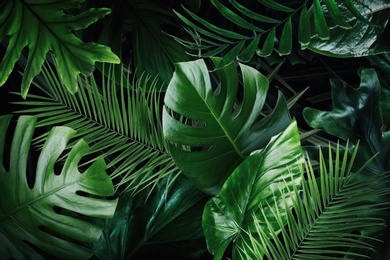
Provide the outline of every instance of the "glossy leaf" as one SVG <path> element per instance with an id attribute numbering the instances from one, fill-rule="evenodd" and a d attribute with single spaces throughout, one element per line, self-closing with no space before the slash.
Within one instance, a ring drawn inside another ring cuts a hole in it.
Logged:
<path id="1" fill-rule="evenodd" d="M 131 192 L 125 192 L 120 197 L 117 210 L 113 218 L 105 221 L 104 226 L 104 234 L 98 242 L 94 243 L 94 248 L 99 259 L 122 259 L 130 257 L 141 259 L 143 248 L 156 246 L 171 242 L 182 243 L 186 241 L 198 239 L 203 237 L 203 233 L 201 227 L 201 218 L 206 196 L 202 193 L 183 175 L 175 176 L 171 175 L 163 178 L 157 185 L 151 194 L 145 191 L 134 196 Z M 160 248 L 159 255 L 164 255 L 165 251 Z"/>
<path id="2" fill-rule="evenodd" d="M 314 13 L 313 17 L 314 21 L 314 25 L 320 39 L 323 40 L 329 40 L 330 36 L 329 35 L 328 28 L 323 11 L 320 4 L 319 0 L 314 0 L 314 5 L 313 3 L 314 9 Z"/>
<path id="3" fill-rule="evenodd" d="M 281 134 L 273 138 L 269 144 L 263 149 L 254 153 L 240 164 L 226 181 L 218 195 L 207 202 L 203 215 L 203 226 L 209 251 L 214 255 L 214 259 L 221 259 L 228 245 L 233 241 L 233 259 L 239 259 L 239 250 L 246 250 L 249 241 L 248 232 L 255 236 L 255 224 L 252 217 L 255 214 L 258 218 L 256 224 L 261 226 L 265 224 L 265 215 L 273 227 L 278 225 L 277 219 L 273 219 L 272 214 L 272 208 L 266 206 L 275 203 L 279 205 L 286 201 L 288 206 L 292 207 L 292 202 L 281 194 L 300 182 L 299 172 L 299 168 L 303 161 L 303 156 L 300 142 L 298 128 L 294 120 Z M 286 218 L 282 215 L 282 222 L 286 223 Z M 281 232 L 280 227 L 276 232 Z M 264 211 L 264 217 L 262 214 L 262 208 Z M 248 259 L 258 259 L 249 257 Z"/>
<path id="4" fill-rule="evenodd" d="M 380 151 L 368 168 L 371 172 L 379 173 L 390 169 L 388 159 L 390 155 L 389 132 L 381 132 L 382 120 L 380 105 L 380 93 L 381 89 L 376 72 L 372 69 L 365 69 L 361 71 L 361 80 L 360 87 L 357 89 L 348 86 L 346 82 L 339 80 L 331 80 L 333 109 L 332 111 L 323 111 L 307 108 L 303 112 L 304 117 L 311 127 L 321 129 L 330 134 L 346 140 L 348 139 L 354 143 L 360 142 L 361 147 L 359 151 L 360 161 L 364 162 Z"/>
<path id="5" fill-rule="evenodd" d="M 298 36 L 301 47 L 301 49 L 305 49 L 308 45 L 310 42 L 311 33 L 311 29 L 310 20 L 308 12 L 306 5 L 304 5 L 301 11 L 299 22 L 299 27 Z"/>
<path id="6" fill-rule="evenodd" d="M 101 228 L 89 222 L 84 216 L 98 218 L 109 218 L 113 216 L 117 204 L 116 200 L 108 200 L 103 198 L 115 194 L 110 177 L 105 172 L 106 165 L 101 157 L 85 171 L 81 174 L 78 169 L 79 160 L 87 153 L 88 146 L 83 140 L 79 141 L 66 156 L 66 160 L 60 172 L 56 172 L 55 165 L 70 138 L 75 134 L 75 130 L 65 127 L 56 127 L 51 130 L 39 156 L 33 185 L 29 184 L 27 176 L 34 173 L 28 172 L 29 149 L 36 122 L 36 117 L 24 116 L 19 117 L 11 144 L 9 169 L 5 169 L 3 162 L 4 154 L 5 138 L 10 116 L 0 116 L 0 188 L 2 195 L 0 199 L 0 250 L 2 257 L 19 259 L 26 258 L 42 258 L 40 252 L 35 250 L 34 247 L 53 256 L 60 256 L 64 258 L 89 258 L 93 253 L 81 245 L 82 242 L 94 242 L 98 240 L 102 232 Z"/>
<path id="7" fill-rule="evenodd" d="M 4 84 L 12 71 L 21 54 L 22 50 L 27 46 L 29 51 L 21 85 L 21 94 L 26 97 L 33 78 L 39 73 L 49 51 L 54 51 L 58 67 L 58 71 L 62 81 L 69 91 L 73 93 L 77 91 L 77 76 L 80 72 L 85 75 L 91 75 L 96 61 L 104 62 L 119 63 L 119 59 L 108 47 L 93 43 L 83 43 L 73 32 L 87 27 L 98 19 L 103 17 L 111 11 L 105 8 L 95 9 L 91 9 L 76 15 L 72 15 L 64 12 L 64 10 L 75 8 L 79 8 L 79 0 L 73 0 L 64 2 L 60 2 L 52 0 L 41 3 L 34 1 L 4 0 L 1 5 L 0 16 L 0 40 L 9 35 L 9 41 L 7 50 L 0 64 L 0 86 Z"/>
<path id="8" fill-rule="evenodd" d="M 205 192 L 212 194 L 216 194 L 224 182 L 237 165 L 254 150 L 264 147 L 272 136 L 283 130 L 289 123 L 290 119 L 285 100 L 281 95 L 273 112 L 259 121 L 259 116 L 264 104 L 268 88 L 268 80 L 256 70 L 245 65 L 239 64 L 243 80 L 244 96 L 242 103 L 236 104 L 239 75 L 235 66 L 231 64 L 216 72 L 219 79 L 219 85 L 218 90 L 214 89 L 207 67 L 203 59 L 190 62 L 178 64 L 172 80 L 169 84 L 165 98 L 165 108 L 163 112 L 163 128 L 166 139 L 171 142 L 170 151 L 176 164 L 182 172 L 194 182 L 196 186 Z M 194 122 L 188 124 L 176 117 L 175 112 L 188 122 Z"/>
<path id="9" fill-rule="evenodd" d="M 390 2 L 378 0 L 374 1 L 365 0 L 360 2 L 356 7 L 367 19 L 370 23 L 376 25 L 374 26 L 368 25 L 355 17 L 343 12 L 344 16 L 353 27 L 354 28 L 346 30 L 339 26 L 332 26 L 329 30 L 329 41 L 323 41 L 317 36 L 312 37 L 310 44 L 308 48 L 323 55 L 335 57 L 358 57 L 390 52 L 390 47 L 388 43 L 388 34 L 389 26 L 388 22 L 390 15 Z M 328 22 L 332 22 L 331 21 L 328 17 Z"/>
<path id="10" fill-rule="evenodd" d="M 345 19 L 342 14 L 340 10 L 335 1 L 336 0 L 326 0 L 326 6 L 328 10 L 330 16 L 334 22 L 342 28 L 345 29 L 351 29 L 352 27 Z"/>

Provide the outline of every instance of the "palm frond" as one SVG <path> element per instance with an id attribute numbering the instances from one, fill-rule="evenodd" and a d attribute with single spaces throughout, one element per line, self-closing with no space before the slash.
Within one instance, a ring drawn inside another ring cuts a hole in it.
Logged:
<path id="1" fill-rule="evenodd" d="M 374 243 L 378 241 L 375 237 L 385 229 L 385 223 L 381 216 L 388 206 L 388 201 L 384 198 L 390 191 L 387 184 L 389 180 L 388 176 L 368 175 L 364 170 L 364 166 L 356 172 L 352 172 L 355 157 L 357 153 L 358 145 L 352 152 L 347 143 L 344 153 L 340 154 L 340 148 L 335 149 L 337 154 L 333 155 L 329 146 L 329 165 L 325 161 L 323 155 L 320 151 L 319 170 L 319 177 L 317 178 L 310 161 L 305 162 L 305 169 L 301 169 L 302 182 L 301 191 L 296 184 L 289 194 L 283 194 L 285 198 L 293 198 L 293 208 L 288 207 L 287 199 L 285 199 L 285 205 L 276 204 L 266 205 L 273 210 L 273 218 L 280 220 L 277 227 L 271 225 L 270 221 L 265 227 L 259 225 L 258 216 L 253 215 L 253 219 L 256 226 L 256 232 L 261 236 L 254 236 L 248 231 L 250 239 L 246 248 L 251 248 L 252 252 L 241 251 L 242 256 L 257 254 L 260 260 L 264 255 L 269 259 L 333 259 L 343 257 L 350 259 L 368 258 L 374 251 Z M 287 219 L 287 224 L 283 222 L 281 212 L 285 212 Z M 265 213 L 261 217 L 267 219 Z M 267 239 L 271 233 L 271 239 Z"/>
<path id="2" fill-rule="evenodd" d="M 211 9 L 222 15 L 225 23 L 218 25 L 211 22 L 183 7 L 183 11 L 175 11 L 178 17 L 182 20 L 194 42 L 190 42 L 176 37 L 174 38 L 189 50 L 197 50 L 189 54 L 196 56 L 205 57 L 215 56 L 223 53 L 224 57 L 219 68 L 237 59 L 246 63 L 256 54 L 261 57 L 269 57 L 275 49 L 280 56 L 289 55 L 293 49 L 294 41 L 298 41 L 302 50 L 308 48 L 313 36 L 325 41 L 330 39 L 330 31 L 334 27 L 338 27 L 344 30 L 350 30 L 356 25 L 352 24 L 358 20 L 363 24 L 374 25 L 364 16 L 368 15 L 363 7 L 358 8 L 349 0 L 340 1 L 330 0 L 322 1 L 318 0 L 310 1 L 301 1 L 301 3 L 283 4 L 273 0 L 265 0 L 243 3 L 235 0 L 231 0 L 226 4 L 219 0 L 212 0 Z M 377 12 L 369 7 L 371 14 Z"/>
<path id="3" fill-rule="evenodd" d="M 108 167 L 107 171 L 113 180 L 117 188 L 139 191 L 149 185 L 154 186 L 158 180 L 167 175 L 180 173 L 168 151 L 168 147 L 162 134 L 160 97 L 157 81 L 147 77 L 141 79 L 132 85 L 127 82 L 122 82 L 120 87 L 116 85 L 114 71 L 111 66 L 103 75 L 110 75 L 98 84 L 94 76 L 79 78 L 78 82 L 79 90 L 74 96 L 62 87 L 59 78 L 50 66 L 45 65 L 42 74 L 44 81 L 51 88 L 46 88 L 41 84 L 36 84 L 38 88 L 42 90 L 43 94 L 29 94 L 27 100 L 15 103 L 21 105 L 28 105 L 28 108 L 16 112 L 33 114 L 39 116 L 37 127 L 48 127 L 59 125 L 71 127 L 77 131 L 76 137 L 83 138 L 92 145 L 88 154 L 101 153 L 105 159 Z M 34 143 L 39 146 L 46 137 L 46 133 L 34 139 Z M 125 67 L 121 73 L 126 74 Z M 70 147 L 75 144 L 71 143 Z"/>

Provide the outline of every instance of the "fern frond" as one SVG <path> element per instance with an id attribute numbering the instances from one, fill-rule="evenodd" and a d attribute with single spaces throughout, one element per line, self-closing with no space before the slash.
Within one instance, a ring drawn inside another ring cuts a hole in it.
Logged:
<path id="1" fill-rule="evenodd" d="M 190 36 L 194 39 L 193 43 L 176 37 L 175 39 L 190 51 L 197 50 L 193 54 L 202 57 L 209 57 L 224 54 L 225 60 L 220 67 L 231 62 L 237 58 L 242 61 L 249 61 L 256 54 L 262 57 L 267 57 L 275 50 L 280 56 L 289 55 L 293 49 L 293 41 L 299 41 L 302 50 L 308 47 L 313 36 L 325 41 L 330 39 L 330 30 L 334 27 L 339 27 L 346 31 L 353 28 L 352 23 L 357 20 L 365 24 L 374 25 L 365 17 L 367 13 L 362 14 L 363 8 L 358 8 L 349 0 L 338 1 L 328 0 L 301 1 L 301 3 L 292 5 L 279 3 L 273 0 L 260 0 L 248 3 L 231 0 L 227 3 L 219 0 L 211 0 L 212 8 L 223 16 L 226 23 L 222 25 L 217 25 L 183 7 L 184 12 L 174 11 L 188 28 Z M 377 12 L 368 7 L 371 13 Z"/>
<path id="2" fill-rule="evenodd" d="M 60 125 L 71 127 L 77 131 L 76 137 L 83 138 L 91 144 L 88 154 L 101 153 L 107 162 L 108 172 L 116 185 L 116 189 L 132 189 L 136 192 L 143 189 L 169 174 L 178 174 L 179 170 L 174 164 L 168 151 L 168 146 L 162 134 L 161 119 L 161 107 L 157 81 L 147 77 L 143 78 L 132 85 L 127 82 L 121 82 L 121 86 L 116 86 L 114 71 L 111 66 L 104 75 L 109 75 L 106 79 L 103 75 L 101 83 L 97 83 L 94 76 L 79 78 L 78 82 L 79 90 L 74 96 L 64 89 L 54 70 L 49 66 L 45 65 L 42 74 L 45 83 L 51 87 L 46 88 L 42 85 L 36 84 L 38 88 L 42 90 L 43 95 L 28 95 L 28 100 L 14 103 L 21 105 L 28 105 L 28 108 L 16 112 L 33 114 L 38 116 L 37 127 L 49 127 Z M 35 144 L 40 146 L 46 137 L 46 133 L 34 139 Z M 130 75 L 121 75 L 121 79 Z"/>
<path id="3" fill-rule="evenodd" d="M 287 223 L 280 221 L 277 227 L 271 225 L 269 221 L 266 227 L 259 225 L 258 216 L 254 215 L 253 219 L 256 227 L 256 233 L 261 235 L 255 237 L 248 231 L 251 238 L 248 242 L 252 252 L 241 251 L 242 256 L 255 254 L 261 259 L 264 255 L 269 259 L 333 259 L 343 257 L 355 259 L 366 258 L 374 251 L 374 243 L 378 241 L 375 236 L 385 229 L 385 223 L 381 216 L 387 208 L 389 203 L 383 196 L 390 193 L 388 186 L 389 176 L 366 176 L 364 170 L 364 166 L 356 172 L 351 172 L 358 147 L 351 151 L 347 144 L 344 154 L 340 154 L 340 148 L 335 149 L 337 154 L 333 155 L 329 146 L 329 163 L 325 162 L 323 155 L 320 150 L 319 171 L 319 177 L 317 178 L 310 161 L 306 160 L 305 169 L 301 170 L 302 181 L 300 190 L 296 184 L 288 193 L 282 195 L 285 201 L 284 205 L 266 205 L 272 209 L 274 219 L 282 219 L 281 211 L 286 213 Z M 293 198 L 293 208 L 288 207 L 287 198 Z M 265 212 L 261 217 L 267 219 Z M 270 233 L 272 238 L 268 239 Z"/>

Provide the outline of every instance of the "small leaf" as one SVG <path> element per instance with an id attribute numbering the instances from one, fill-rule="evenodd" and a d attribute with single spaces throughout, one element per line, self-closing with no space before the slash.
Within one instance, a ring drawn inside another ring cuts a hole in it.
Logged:
<path id="1" fill-rule="evenodd" d="M 238 3 L 237 2 L 236 0 L 230 0 L 231 4 L 239 11 L 246 16 L 252 19 L 260 22 L 269 23 L 278 23 L 281 21 L 265 16 L 260 14 L 249 9 Z"/>
<path id="2" fill-rule="evenodd" d="M 285 24 L 281 35 L 279 47 L 279 55 L 288 55 L 291 53 L 292 47 L 292 37 L 293 39 L 292 32 L 292 26 L 291 17 L 288 17 L 288 18 Z"/>
<path id="3" fill-rule="evenodd" d="M 299 22 L 298 35 L 298 37 L 301 47 L 302 50 L 306 49 L 310 42 L 311 32 L 311 28 L 309 16 L 306 5 L 304 5 L 301 11 Z"/>
<path id="4" fill-rule="evenodd" d="M 261 50 L 257 51 L 257 55 L 258 55 L 261 57 L 267 57 L 271 55 L 273 51 L 274 47 L 275 37 L 275 28 L 273 28 L 268 34 L 266 39 L 264 43 L 263 44 L 263 48 L 262 46 Z"/>
<path id="5" fill-rule="evenodd" d="M 258 46 L 260 39 L 261 35 L 260 34 L 256 36 L 245 49 L 242 53 L 239 54 L 238 59 L 239 61 L 248 62 L 249 62 L 258 48 Z"/>
<path id="6" fill-rule="evenodd" d="M 278 2 L 271 0 L 257 0 L 258 2 L 267 7 L 278 11 L 285 12 L 294 12 L 295 10 L 291 8 L 284 5 L 278 3 Z"/>
<path id="7" fill-rule="evenodd" d="M 339 9 L 339 8 L 336 3 L 335 0 L 326 0 L 326 5 L 330 16 L 335 23 L 339 26 L 344 29 L 351 29 L 352 27 L 344 18 Z"/>
<path id="8" fill-rule="evenodd" d="M 247 28 L 246 29 L 255 31 L 259 32 L 263 32 L 264 30 L 248 22 L 238 15 L 219 2 L 218 0 L 211 0 L 212 4 L 218 9 L 220 13 L 230 21 L 243 28 Z"/>
<path id="9" fill-rule="evenodd" d="M 242 41 L 239 43 L 231 49 L 228 53 L 223 56 L 221 60 L 217 63 L 217 65 L 215 69 L 216 70 L 220 69 L 229 64 L 233 62 L 241 51 L 244 46 L 245 42 L 246 41 Z"/>
<path id="10" fill-rule="evenodd" d="M 355 6 L 353 2 L 350 0 L 344 0 L 342 1 L 349 11 L 359 20 L 367 25 L 372 26 L 376 26 L 376 25 L 372 23 L 363 16 Z"/>
<path id="11" fill-rule="evenodd" d="M 323 40 L 329 40 L 330 38 L 328 30 L 329 30 L 326 22 L 322 8 L 319 2 L 319 0 L 314 0 L 314 22 L 315 28 L 317 32 L 320 39 Z"/>

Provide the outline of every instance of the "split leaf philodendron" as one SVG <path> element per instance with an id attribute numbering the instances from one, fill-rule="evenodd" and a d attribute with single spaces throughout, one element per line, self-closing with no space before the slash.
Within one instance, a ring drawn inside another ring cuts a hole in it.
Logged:
<path id="1" fill-rule="evenodd" d="M 284 97 L 280 94 L 275 108 L 271 113 L 259 119 L 266 99 L 268 88 L 268 79 L 256 70 L 246 65 L 239 64 L 240 75 L 233 63 L 215 72 L 219 79 L 216 85 L 212 83 L 209 70 L 204 60 L 200 59 L 195 61 L 177 64 L 176 70 L 168 87 L 164 102 L 165 106 L 163 113 L 163 128 L 166 139 L 171 142 L 170 151 L 176 164 L 183 173 L 193 181 L 195 185 L 203 191 L 210 194 L 217 194 L 224 182 L 241 161 L 253 151 L 262 148 L 267 144 L 271 137 L 279 133 L 288 126 L 291 120 Z M 243 100 L 238 102 L 240 76 L 242 75 Z M 213 60 L 218 63 L 218 59 Z"/>
<path id="2" fill-rule="evenodd" d="M 53 257 L 85 259 L 93 255 L 91 250 L 81 245 L 84 241 L 90 243 L 98 240 L 102 233 L 102 228 L 92 223 L 88 218 L 109 218 L 113 216 L 117 204 L 117 200 L 108 200 L 104 198 L 115 194 L 111 179 L 105 172 L 106 166 L 102 158 L 98 159 L 84 172 L 80 173 L 78 169 L 79 161 L 87 151 L 89 147 L 83 140 L 79 141 L 66 156 L 66 160 L 61 172 L 55 172 L 54 165 L 65 148 L 68 141 L 76 132 L 68 127 L 56 127 L 51 130 L 38 159 L 34 181 L 31 188 L 28 179 L 28 163 L 30 146 L 37 118 L 29 116 L 20 116 L 13 136 L 10 153 L 9 169 L 5 169 L 3 162 L 5 149 L 5 142 L 10 116 L 0 116 L 0 189 L 2 194 L 0 198 L 0 253 L 2 257 L 9 259 L 42 258 L 37 248 Z"/>

